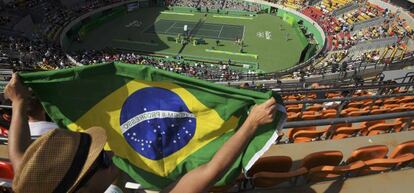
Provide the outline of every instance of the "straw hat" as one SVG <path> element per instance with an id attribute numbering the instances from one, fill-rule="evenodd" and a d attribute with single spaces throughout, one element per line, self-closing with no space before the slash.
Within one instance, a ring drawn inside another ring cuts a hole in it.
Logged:
<path id="1" fill-rule="evenodd" d="M 106 141 L 106 135 L 104 129 L 97 127 L 91 127 L 83 133 L 70 131 L 62 129 L 57 129 L 50 131 L 39 138 L 29 146 L 23 157 L 20 170 L 16 172 L 13 182 L 13 188 L 16 193 L 50 193 L 58 191 L 57 187 L 62 188 L 71 192 L 85 175 L 97 158 L 102 150 Z"/>

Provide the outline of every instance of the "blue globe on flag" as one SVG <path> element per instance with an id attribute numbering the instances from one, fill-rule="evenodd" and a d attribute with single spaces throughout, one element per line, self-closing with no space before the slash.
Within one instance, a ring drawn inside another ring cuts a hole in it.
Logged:
<path id="1" fill-rule="evenodd" d="M 120 120 L 121 129 L 124 137 L 127 142 L 136 152 L 145 157 L 152 160 L 160 160 L 176 152 L 188 144 L 195 134 L 196 122 L 195 115 L 191 113 L 186 105 L 179 95 L 167 89 L 155 87 L 151 87 L 138 90 L 128 97 L 124 103 L 121 111 Z"/>

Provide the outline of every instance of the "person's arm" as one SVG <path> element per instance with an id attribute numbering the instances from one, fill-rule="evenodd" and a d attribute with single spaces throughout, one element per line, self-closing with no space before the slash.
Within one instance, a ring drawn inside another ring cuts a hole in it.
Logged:
<path id="1" fill-rule="evenodd" d="M 166 191 L 176 193 L 183 193 L 187 192 L 191 193 L 207 191 L 228 169 L 235 160 L 245 148 L 256 131 L 258 126 L 270 123 L 273 121 L 276 108 L 276 102 L 274 98 L 272 98 L 262 104 L 254 106 L 246 120 L 236 133 L 226 142 L 224 144 L 213 157 L 211 161 L 191 171 L 185 175 L 175 184 Z"/>
<path id="2" fill-rule="evenodd" d="M 24 86 L 22 84 L 17 74 L 13 74 L 12 78 L 5 88 L 5 97 L 12 101 L 12 118 L 10 127 L 9 131 L 8 142 L 8 148 L 10 161 L 12 162 L 13 168 L 15 172 L 19 170 L 20 166 L 24 153 L 30 144 L 31 143 L 29 125 L 28 126 L 27 107 L 29 93 L 28 89 Z"/>

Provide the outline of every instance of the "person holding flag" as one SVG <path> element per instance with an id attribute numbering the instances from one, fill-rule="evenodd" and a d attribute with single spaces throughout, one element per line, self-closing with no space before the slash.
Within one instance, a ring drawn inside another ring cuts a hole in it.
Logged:
<path id="1" fill-rule="evenodd" d="M 13 188 L 16 193 L 29 192 L 33 193 L 72 192 L 104 192 L 121 172 L 111 159 L 114 154 L 110 151 L 105 151 L 104 147 L 110 136 L 109 131 L 99 127 L 91 127 L 81 132 L 75 132 L 64 129 L 58 129 L 50 131 L 33 142 L 30 140 L 30 136 L 26 110 L 30 92 L 17 74 L 13 74 L 12 78 L 5 88 L 5 97 L 12 101 L 12 119 L 9 134 L 9 155 L 15 174 L 13 182 Z M 254 136 L 259 127 L 274 122 L 278 104 L 273 97 L 261 104 L 253 106 L 246 119 L 236 132 L 230 137 L 224 143 L 213 156 L 210 161 L 193 169 L 165 188 L 162 192 L 175 192 L 179 193 L 192 192 L 206 192 L 222 177 L 237 158 L 245 149 L 247 145 Z M 122 126 L 130 126 L 129 121 Z M 175 116 L 183 116 L 188 114 L 183 113 Z"/>

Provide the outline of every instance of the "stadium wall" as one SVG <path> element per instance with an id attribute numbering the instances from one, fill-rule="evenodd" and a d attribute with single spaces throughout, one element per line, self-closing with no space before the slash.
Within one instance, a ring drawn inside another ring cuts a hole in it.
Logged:
<path id="1" fill-rule="evenodd" d="M 210 13 L 225 14 L 239 16 L 254 16 L 258 14 L 254 12 L 245 11 L 241 10 L 223 9 L 209 9 L 208 12 Z M 204 8 L 199 9 L 190 7 L 183 7 L 173 6 L 168 8 L 169 10 L 177 12 L 190 13 L 207 13 L 207 10 Z"/>

